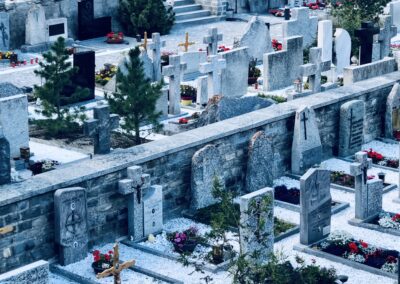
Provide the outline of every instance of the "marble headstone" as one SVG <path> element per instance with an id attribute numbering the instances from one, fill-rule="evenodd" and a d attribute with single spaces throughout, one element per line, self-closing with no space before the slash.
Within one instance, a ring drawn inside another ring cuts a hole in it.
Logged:
<path id="1" fill-rule="evenodd" d="M 304 245 L 310 245 L 328 236 L 330 232 L 331 222 L 331 205 L 332 199 L 330 191 L 330 171 L 321 169 L 314 168 L 307 171 L 307 173 L 301 177 L 300 182 L 300 243 Z"/>
<path id="2" fill-rule="evenodd" d="M 336 73 L 339 75 L 343 75 L 344 68 L 350 66 L 351 48 L 351 44 L 352 44 L 350 35 L 349 34 L 346 30 L 339 28 L 337 28 L 335 34 L 335 43 L 336 63 L 335 61 L 336 69 Z"/>
<path id="3" fill-rule="evenodd" d="M 201 76 L 196 79 L 197 89 L 197 98 L 196 103 L 198 108 L 204 108 L 207 104 L 209 99 L 208 92 L 208 76 Z"/>
<path id="4" fill-rule="evenodd" d="M 0 126 L 0 185 L 6 184 L 11 182 L 11 166 L 10 162 L 11 158 L 10 153 L 10 145 L 8 141 L 5 137 L 3 133 L 3 130 Z"/>
<path id="5" fill-rule="evenodd" d="M 59 260 L 61 265 L 67 265 L 81 260 L 86 258 L 88 250 L 88 235 L 87 212 L 86 193 L 85 189 L 77 187 L 61 189 L 56 191 L 54 196 L 55 216 L 55 239 L 59 249 Z"/>
<path id="6" fill-rule="evenodd" d="M 388 138 L 393 138 L 393 134 L 395 130 L 400 130 L 400 87 L 399 83 L 396 83 L 393 87 L 387 99 L 386 105 L 385 124 L 385 136 Z"/>
<path id="7" fill-rule="evenodd" d="M 260 131 L 255 133 L 251 139 L 249 146 L 249 150 L 247 166 L 246 183 L 246 192 L 253 192 L 268 186 L 272 186 L 273 182 L 274 172 L 273 174 L 274 166 L 274 155 L 271 143 L 267 137 L 264 131 Z"/>
<path id="8" fill-rule="evenodd" d="M 315 40 L 317 36 L 318 22 L 318 18 L 315 16 L 309 16 L 309 7 L 302 7 L 298 8 L 291 9 L 292 18 L 291 20 L 282 22 L 283 34 L 283 38 L 298 36 L 302 36 L 303 38 L 302 45 L 304 49 L 312 45 Z"/>
<path id="9" fill-rule="evenodd" d="M 224 186 L 223 169 L 222 170 L 223 163 L 221 155 L 218 149 L 215 145 L 207 145 L 195 153 L 192 159 L 191 189 L 191 208 L 196 210 L 197 209 L 203 208 L 216 203 L 218 201 L 213 197 L 212 192 L 213 182 L 215 177 L 219 179 L 220 183 Z"/>
<path id="10" fill-rule="evenodd" d="M 148 236 L 150 234 L 154 234 L 162 230 L 163 226 L 163 199 L 162 186 L 158 185 L 152 185 L 149 189 L 144 192 L 143 201 L 143 207 L 144 215 L 143 213 L 144 221 L 143 219 L 144 225 L 144 236 Z"/>
<path id="11" fill-rule="evenodd" d="M 25 43 L 28 45 L 34 45 L 44 43 L 46 42 L 46 36 L 47 32 L 46 27 L 46 22 L 45 11 L 42 5 L 33 5 L 28 12 L 27 19 L 26 17 L 26 22 Z"/>
<path id="12" fill-rule="evenodd" d="M 49 274 L 50 276 L 49 266 L 49 262 L 42 260 L 38 261 L 34 262 L 11 271 L 9 271 L 3 274 L 0 274 L 0 283 L 7 284 L 50 284 Z"/>
<path id="13" fill-rule="evenodd" d="M 391 1 L 393 2 L 389 3 L 390 10 L 390 14 L 392 18 L 393 21 L 393 25 L 395 25 L 399 31 L 400 29 L 400 1 Z"/>
<path id="14" fill-rule="evenodd" d="M 333 34 L 333 25 L 331 20 L 324 20 L 318 22 L 318 47 L 322 49 L 322 53 L 321 60 L 324 61 L 332 61 L 332 55 L 333 37 L 332 32 Z"/>
<path id="15" fill-rule="evenodd" d="M 274 190 L 271 188 L 264 188 L 240 197 L 240 245 L 242 253 L 245 254 L 248 261 L 258 264 L 266 263 L 273 252 L 274 240 L 274 214 L 273 210 L 274 206 Z"/>
<path id="16" fill-rule="evenodd" d="M 365 111 L 364 102 L 360 100 L 354 100 L 343 104 L 340 109 L 340 119 L 339 142 L 339 157 L 346 157 L 352 155 L 360 150 L 364 140 L 364 121 Z"/>
<path id="17" fill-rule="evenodd" d="M 8 51 L 10 48 L 10 31 L 9 14 L 6 12 L 0 12 L 0 51 Z"/>
<path id="18" fill-rule="evenodd" d="M 322 155 L 322 146 L 317 123 L 314 111 L 308 107 L 303 107 L 296 111 L 292 151 L 292 172 L 295 174 L 302 174 L 312 167 L 321 163 Z"/>

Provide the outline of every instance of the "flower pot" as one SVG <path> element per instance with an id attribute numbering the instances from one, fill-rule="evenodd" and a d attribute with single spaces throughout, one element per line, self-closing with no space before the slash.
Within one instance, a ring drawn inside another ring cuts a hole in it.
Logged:
<path id="1" fill-rule="evenodd" d="M 102 265 L 106 262 L 97 261 L 99 262 L 93 262 L 92 265 L 91 265 L 96 275 L 99 273 L 101 273 L 105 270 L 109 268 L 103 268 Z M 111 263 L 107 263 L 109 266 L 110 268 L 112 265 Z"/>
<path id="2" fill-rule="evenodd" d="M 248 85 L 252 85 L 256 83 L 257 83 L 257 81 L 258 77 L 248 77 Z"/>
<path id="3" fill-rule="evenodd" d="M 193 240 L 189 240 L 180 246 L 178 244 L 174 244 L 174 248 L 176 252 L 181 253 L 185 253 L 192 254 L 197 245 L 197 242 Z"/>
<path id="4" fill-rule="evenodd" d="M 182 98 L 181 100 L 181 104 L 184 106 L 188 106 L 192 105 L 192 99 L 190 98 Z"/>

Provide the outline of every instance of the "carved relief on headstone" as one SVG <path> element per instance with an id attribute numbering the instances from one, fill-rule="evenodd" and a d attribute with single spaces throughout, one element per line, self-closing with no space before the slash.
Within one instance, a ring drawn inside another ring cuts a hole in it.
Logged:
<path id="1" fill-rule="evenodd" d="M 339 142 L 339 156 L 346 157 L 352 155 L 360 150 L 364 140 L 364 121 L 365 111 L 364 102 L 360 100 L 354 100 L 343 104 L 340 109 L 340 119 Z"/>
<path id="2" fill-rule="evenodd" d="M 88 248 L 88 233 L 87 214 L 86 193 L 85 189 L 77 187 L 61 189 L 56 191 L 54 196 L 55 214 L 55 239 L 59 249 L 59 260 L 61 265 L 67 265 L 82 260 L 87 256 Z"/>
<path id="3" fill-rule="evenodd" d="M 395 131 L 399 131 L 400 129 L 400 87 L 399 83 L 396 83 L 393 87 L 387 99 L 386 105 L 385 124 L 385 136 L 388 138 L 393 138 L 393 135 Z"/>
<path id="4" fill-rule="evenodd" d="M 273 210 L 274 206 L 274 190 L 271 188 L 264 188 L 240 197 L 240 245 L 243 253 L 249 261 L 259 264 L 266 263 L 273 252 L 274 240 L 274 214 Z"/>
<path id="5" fill-rule="evenodd" d="M 330 192 L 330 170 L 314 169 L 307 170 L 307 173 L 301 177 L 300 182 L 300 240 L 301 244 L 308 245 L 316 242 L 328 236 L 330 232 L 331 220 L 331 204 L 332 200 Z"/>

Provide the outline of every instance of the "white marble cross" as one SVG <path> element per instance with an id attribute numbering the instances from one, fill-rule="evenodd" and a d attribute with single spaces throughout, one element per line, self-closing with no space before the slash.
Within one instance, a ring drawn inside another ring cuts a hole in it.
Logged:
<path id="1" fill-rule="evenodd" d="M 382 59 L 387 56 L 389 56 L 391 39 L 395 36 L 397 35 L 397 27 L 393 25 L 392 24 L 392 17 L 387 15 L 380 15 L 380 32 L 378 36 L 378 38 L 380 49 L 380 59 Z"/>
<path id="2" fill-rule="evenodd" d="M 212 28 L 208 30 L 208 36 L 205 36 L 203 39 L 203 43 L 208 45 L 207 49 L 208 55 L 216 55 L 218 51 L 218 42 L 223 40 L 223 36 L 222 34 L 218 34 L 218 29 L 216 28 Z"/>
<path id="3" fill-rule="evenodd" d="M 160 34 L 158 33 L 153 33 L 152 36 L 152 42 L 147 44 L 147 48 L 152 50 L 153 69 L 154 79 L 156 81 L 161 81 L 162 77 L 161 72 L 161 47 L 165 47 L 166 43 L 165 41 L 161 41 Z"/>
<path id="4" fill-rule="evenodd" d="M 317 47 L 311 48 L 309 53 L 310 63 L 305 64 L 300 67 L 302 76 L 309 77 L 310 89 L 314 93 L 321 92 L 321 73 L 330 70 L 331 66 L 331 62 L 330 60 L 322 62 L 321 55 L 322 57 L 322 49 Z"/>
<path id="5" fill-rule="evenodd" d="M 221 71 L 226 68 L 226 60 L 224 59 L 219 59 L 217 55 L 211 55 L 213 56 L 209 56 L 209 61 L 206 63 L 201 63 L 199 67 L 199 71 L 204 74 L 208 74 L 208 98 L 210 98 L 214 96 L 215 95 L 221 95 Z"/>
<path id="6" fill-rule="evenodd" d="M 364 186 L 367 182 L 367 170 L 371 168 L 372 166 L 372 160 L 368 158 L 368 156 L 366 152 L 357 152 L 355 155 L 355 162 L 350 165 L 350 169 L 351 175 L 355 176 L 356 190 L 358 186 L 359 185 Z"/>
<path id="7" fill-rule="evenodd" d="M 169 56 L 169 65 L 164 67 L 162 74 L 165 76 L 169 77 L 169 113 L 175 115 L 180 113 L 180 84 L 183 71 L 187 68 L 187 63 L 181 63 L 181 57 L 178 55 Z"/>

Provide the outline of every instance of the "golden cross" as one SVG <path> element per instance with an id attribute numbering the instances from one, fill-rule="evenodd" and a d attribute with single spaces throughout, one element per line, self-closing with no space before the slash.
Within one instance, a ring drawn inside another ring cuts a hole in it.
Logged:
<path id="1" fill-rule="evenodd" d="M 148 40 L 147 36 L 147 32 L 144 32 L 144 43 L 140 46 L 144 47 L 145 50 L 147 50 Z"/>
<path id="2" fill-rule="evenodd" d="M 96 276 L 97 279 L 103 278 L 112 275 L 114 276 L 114 284 L 121 284 L 121 279 L 120 275 L 122 271 L 122 270 L 127 269 L 132 266 L 135 265 L 135 260 L 131 260 L 123 263 L 119 263 L 119 246 L 117 241 L 113 247 L 114 252 L 113 261 L 113 267 L 103 271 L 102 273 L 98 273 Z"/>
<path id="3" fill-rule="evenodd" d="M 194 42 L 189 42 L 189 36 L 188 32 L 186 32 L 185 37 L 185 42 L 183 43 L 178 44 L 178 46 L 182 46 L 184 47 L 184 51 L 187 52 L 188 52 L 188 49 L 190 45 L 194 45 L 196 43 Z"/>

